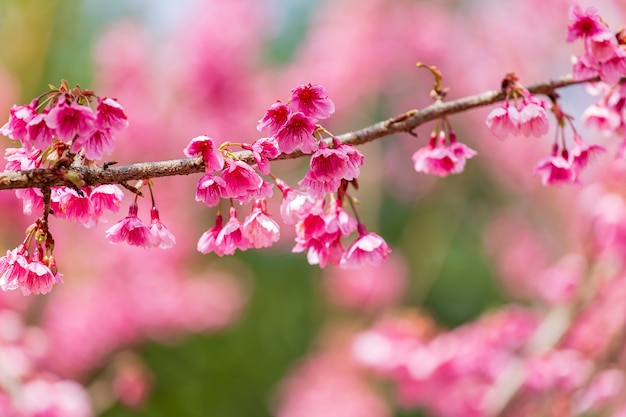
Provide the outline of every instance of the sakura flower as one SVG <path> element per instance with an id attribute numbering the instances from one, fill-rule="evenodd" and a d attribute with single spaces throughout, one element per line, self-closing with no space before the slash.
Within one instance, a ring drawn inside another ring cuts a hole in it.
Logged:
<path id="1" fill-rule="evenodd" d="M 37 115 L 36 106 L 36 101 L 34 101 L 28 105 L 23 105 L 19 106 L 13 105 L 10 110 L 10 114 L 8 122 L 0 128 L 0 133 L 3 135 L 15 140 L 24 141 L 27 137 L 27 124 Z"/>
<path id="2" fill-rule="evenodd" d="M 210 173 L 207 173 L 199 180 L 196 189 L 196 201 L 203 201 L 207 206 L 212 207 L 218 204 L 222 197 L 226 183 L 221 177 Z"/>
<path id="3" fill-rule="evenodd" d="M 381 265 L 387 258 L 391 250 L 382 237 L 373 232 L 368 233 L 362 223 L 358 225 L 359 236 L 355 242 L 348 248 L 341 260 L 340 265 L 341 268 L 359 268 L 367 262 L 375 266 Z"/>
<path id="4" fill-rule="evenodd" d="M 28 265 L 28 271 L 19 285 L 24 295 L 37 294 L 45 294 L 50 292 L 54 284 L 62 282 L 61 276 L 52 272 L 48 266 L 41 261 L 41 248 L 36 248 L 33 254 L 33 258 Z"/>
<path id="5" fill-rule="evenodd" d="M 592 78 L 596 77 L 600 75 L 600 67 L 598 63 L 590 56 L 586 54 L 576 57 L 572 57 L 572 66 L 573 64 L 572 73 L 573 79 L 578 81 Z"/>
<path id="6" fill-rule="evenodd" d="M 21 148 L 6 148 L 4 157 L 7 162 L 5 170 L 9 171 L 28 170 L 40 167 L 41 161 L 40 159 L 42 151 L 23 147 Z"/>
<path id="7" fill-rule="evenodd" d="M 290 106 L 293 111 L 298 111 L 304 113 L 306 116 L 318 119 L 328 118 L 335 110 L 334 104 L 328 97 L 325 90 L 322 86 L 318 85 L 306 84 L 308 85 L 301 85 L 293 89 Z"/>
<path id="8" fill-rule="evenodd" d="M 238 249 L 244 251 L 250 247 L 251 243 L 243 234 L 243 225 L 237 218 L 236 208 L 231 207 L 229 213 L 229 220 L 220 231 L 215 240 L 215 245 L 221 247 L 223 254 L 232 255 Z"/>
<path id="9" fill-rule="evenodd" d="M 461 143 L 457 142 L 451 135 L 451 142 L 448 146 L 440 137 L 439 143 L 435 146 L 432 136 L 429 145 L 419 149 L 413 154 L 414 167 L 417 172 L 436 175 L 444 178 L 450 174 L 463 172 L 464 168 L 467 159 L 471 158 L 477 154 L 474 150 Z"/>
<path id="10" fill-rule="evenodd" d="M 151 212 L 151 224 L 149 229 L 152 236 L 152 241 L 154 246 L 157 246 L 162 249 L 169 249 L 177 242 L 174 236 L 160 220 L 159 213 L 156 207 L 152 207 Z"/>
<path id="11" fill-rule="evenodd" d="M 107 240 L 111 243 L 116 243 L 125 242 L 131 245 L 147 248 L 154 246 L 153 240 L 153 236 L 149 228 L 145 226 L 137 216 L 138 210 L 138 205 L 134 201 L 129 208 L 129 215 L 111 227 L 105 232 Z"/>
<path id="12" fill-rule="evenodd" d="M 598 62 L 602 63 L 608 60 L 614 56 L 618 49 L 618 43 L 615 35 L 606 29 L 605 31 L 599 32 L 587 38 L 586 45 L 586 50 L 590 56 L 594 58 Z"/>
<path id="13" fill-rule="evenodd" d="M 104 97 L 106 98 L 99 99 L 98 105 L 96 111 L 96 125 L 99 130 L 122 130 L 128 126 L 128 120 L 123 108 L 115 99 Z"/>
<path id="14" fill-rule="evenodd" d="M 252 247 L 257 248 L 269 247 L 279 240 L 280 232 L 278 224 L 271 218 L 267 212 L 267 205 L 266 200 L 256 200 L 253 205 L 252 213 L 246 217 L 243 223 L 243 227 L 242 231 L 245 238 L 250 241 Z"/>
<path id="15" fill-rule="evenodd" d="M 527 137 L 530 136 L 540 137 L 546 134 L 549 129 L 549 124 L 547 114 L 543 106 L 535 101 L 527 101 L 519 113 L 519 127 L 522 134 Z"/>
<path id="16" fill-rule="evenodd" d="M 597 103 L 592 105 L 586 109 L 582 116 L 585 126 L 590 127 L 594 127 L 605 134 L 608 135 L 612 134 L 621 124 L 621 119 L 620 114 L 602 103 Z"/>
<path id="17" fill-rule="evenodd" d="M 584 143 L 578 135 L 575 136 L 576 144 L 570 155 L 570 157 L 572 168 L 577 179 L 582 170 L 587 166 L 591 159 L 598 154 L 606 151 L 604 147 L 597 145 L 591 145 Z"/>
<path id="18" fill-rule="evenodd" d="M 221 170 L 224 166 L 224 158 L 221 152 L 217 150 L 213 139 L 207 136 L 199 136 L 194 138 L 193 138 L 184 150 L 184 154 L 188 157 L 195 157 L 202 156 L 205 166 L 206 172 L 216 171 Z"/>
<path id="19" fill-rule="evenodd" d="M 89 228 L 95 225 L 94 209 L 90 199 L 85 195 L 80 195 L 74 190 L 68 187 L 59 187 L 52 190 L 51 200 L 55 215 L 59 217 L 78 222 Z"/>
<path id="20" fill-rule="evenodd" d="M 502 139 L 506 138 L 510 134 L 515 135 L 519 133 L 520 127 L 520 116 L 518 110 L 513 106 L 508 105 L 506 102 L 505 104 L 492 110 L 487 117 L 486 124 L 489 129 L 497 138 Z"/>
<path id="21" fill-rule="evenodd" d="M 46 121 L 49 127 L 55 131 L 55 136 L 65 142 L 69 142 L 73 140 L 77 137 L 88 137 L 92 135 L 95 130 L 96 117 L 90 107 L 84 106 L 74 102 L 68 104 L 64 101 L 61 101 L 51 109 L 46 117 Z"/>
<path id="22" fill-rule="evenodd" d="M 43 195 L 40 189 L 36 188 L 29 188 L 27 189 L 19 189 L 15 191 L 16 197 L 22 200 L 23 208 L 23 213 L 26 215 L 31 215 L 35 211 L 42 211 L 44 206 Z"/>
<path id="23" fill-rule="evenodd" d="M 43 150 L 52 144 L 54 133 L 47 124 L 46 119 L 47 113 L 41 113 L 33 117 L 26 126 L 28 138 L 31 144 L 38 149 Z"/>
<path id="24" fill-rule="evenodd" d="M 587 8 L 583 11 L 581 7 L 577 4 L 570 6 L 569 13 L 569 18 L 571 22 L 568 26 L 567 42 L 572 42 L 578 39 L 598 34 L 607 30 L 606 24 L 603 23 L 602 19 L 596 9 L 592 7 Z"/>
<path id="25" fill-rule="evenodd" d="M 541 175 L 543 185 L 551 185 L 561 183 L 576 183 L 577 181 L 576 171 L 570 160 L 565 156 L 559 154 L 542 158 L 538 163 L 535 169 L 535 173 Z"/>
<path id="26" fill-rule="evenodd" d="M 90 160 L 101 160 L 105 154 L 111 154 L 115 148 L 115 141 L 112 134 L 109 130 L 102 130 L 98 129 L 88 136 L 78 136 L 74 141 L 71 148 L 72 152 L 77 153 L 82 149 L 84 149 L 85 157 Z"/>
<path id="27" fill-rule="evenodd" d="M 290 114 L 286 122 L 274 136 L 278 143 L 281 151 L 285 153 L 290 153 L 299 148 L 303 152 L 307 154 L 314 152 L 317 148 L 317 141 L 313 135 L 315 128 L 315 122 L 310 118 L 301 112 L 296 112 Z"/>
<path id="28" fill-rule="evenodd" d="M 346 148 L 335 149 L 328 147 L 327 143 L 322 141 L 317 151 L 312 156 L 310 162 L 310 176 L 315 179 L 321 181 L 335 179 L 345 179 L 349 181 L 355 179 L 359 174 L 359 168 L 354 163 L 350 163 L 350 158 L 346 152 Z"/>
<path id="29" fill-rule="evenodd" d="M 283 197 L 280 208 L 281 217 L 286 224 L 295 224 L 301 216 L 306 214 L 314 205 L 316 200 L 308 194 L 291 188 L 281 180 L 277 178 L 276 183 L 283 195 Z"/>
<path id="30" fill-rule="evenodd" d="M 327 210 L 325 218 L 326 225 L 325 228 L 327 234 L 339 236 L 347 236 L 357 229 L 357 221 L 344 210 L 338 198 L 331 198 L 331 201 Z"/>
<path id="31" fill-rule="evenodd" d="M 618 83 L 620 79 L 626 75 L 626 52 L 620 49 L 608 59 L 601 64 L 599 72 L 601 80 L 607 83 L 612 85 Z"/>
<path id="32" fill-rule="evenodd" d="M 12 250 L 8 250 L 6 255 L 0 258 L 0 288 L 3 291 L 18 289 L 19 283 L 24 282 L 29 272 L 28 266 L 29 262 L 26 256 L 26 248 L 22 243 L 19 247 Z"/>
<path id="33" fill-rule="evenodd" d="M 216 244 L 216 240 L 218 236 L 222 229 L 223 218 L 221 214 L 216 215 L 216 221 L 214 227 L 208 230 L 202 235 L 197 244 L 197 250 L 201 253 L 205 254 L 211 252 L 215 252 L 219 256 L 224 256 L 224 247 Z"/>
<path id="34" fill-rule="evenodd" d="M 89 198 L 93 208 L 94 217 L 100 217 L 105 209 L 106 210 L 116 213 L 119 211 L 123 198 L 123 192 L 118 186 L 109 184 L 107 185 L 102 185 L 94 187 L 89 194 Z"/>
<path id="35" fill-rule="evenodd" d="M 269 161 L 280 155 L 280 150 L 277 141 L 273 138 L 260 138 L 253 142 L 249 148 L 252 151 L 254 158 L 257 163 L 258 168 L 261 173 L 267 175 L 270 173 L 270 168 Z"/>
<path id="36" fill-rule="evenodd" d="M 220 174 L 224 182 L 222 197 L 227 198 L 244 199 L 249 198 L 250 194 L 260 189 L 264 183 L 263 179 L 258 175 L 254 169 L 244 162 L 227 159 L 224 171 Z"/>
<path id="37" fill-rule="evenodd" d="M 341 183 L 341 179 L 334 178 L 318 179 L 311 171 L 307 171 L 304 178 L 298 182 L 300 188 L 307 191 L 308 194 L 314 198 L 321 198 L 330 193 L 337 191 Z"/>
<path id="38" fill-rule="evenodd" d="M 278 132 L 285 124 L 289 116 L 290 112 L 289 108 L 284 104 L 279 101 L 275 102 L 277 103 L 272 104 L 265 114 L 263 118 L 259 121 L 257 126 L 257 130 L 260 131 L 267 129 L 271 136 L 275 136 Z"/>

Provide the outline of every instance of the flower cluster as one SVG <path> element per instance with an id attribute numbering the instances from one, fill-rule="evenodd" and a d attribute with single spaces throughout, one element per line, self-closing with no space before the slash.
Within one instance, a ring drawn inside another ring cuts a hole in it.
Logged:
<path id="1" fill-rule="evenodd" d="M 557 120 L 558 127 L 556 140 L 553 145 L 551 154 L 541 159 L 535 168 L 535 172 L 541 176 L 543 185 L 549 185 L 563 183 L 578 183 L 581 172 L 585 169 L 593 156 L 604 151 L 603 146 L 586 144 L 576 131 L 571 122 L 572 117 L 564 113 L 553 96 L 553 104 L 550 110 Z M 503 81 L 503 88 L 506 93 L 506 99 L 501 106 L 492 110 L 487 117 L 486 125 L 495 136 L 501 139 L 507 138 L 508 134 L 541 137 L 548 133 L 549 124 L 546 110 L 548 106 L 546 102 L 532 94 L 525 88 L 519 84 L 515 74 L 508 74 Z M 567 123 L 574 132 L 574 148 L 570 151 L 567 146 L 564 130 Z M 510 104 L 511 98 L 515 104 Z"/>
<path id="2" fill-rule="evenodd" d="M 13 250 L 8 250 L 6 255 L 0 258 L 0 289 L 6 291 L 20 289 L 24 295 L 35 294 L 45 294 L 51 291 L 54 284 L 63 282 L 62 275 L 58 272 L 55 258 L 53 256 L 54 242 L 44 221 L 39 220 L 27 228 L 27 235 L 23 243 Z"/>
<path id="3" fill-rule="evenodd" d="M 445 130 L 442 129 L 438 132 L 432 131 L 428 145 L 417 150 L 412 157 L 416 172 L 436 175 L 441 177 L 445 177 L 451 174 L 461 173 L 464 169 L 466 161 L 474 156 L 478 153 L 466 145 L 461 143 L 456 140 L 456 134 L 451 130 L 447 136 Z"/>
<path id="4" fill-rule="evenodd" d="M 314 123 L 334 113 L 334 105 L 321 86 L 308 84 L 294 88 L 289 102 L 285 104 L 279 101 L 271 105 L 257 126 L 258 130 L 268 130 L 270 137 L 261 138 L 250 144 L 236 144 L 225 142 L 218 146 L 212 138 L 205 136 L 195 137 L 183 151 L 187 157 L 202 157 L 206 172 L 198 182 L 196 189 L 196 200 L 218 208 L 215 224 L 201 236 L 196 248 L 202 253 L 215 252 L 218 256 L 231 255 L 237 250 L 269 247 L 280 238 L 279 226 L 268 213 L 266 199 L 272 196 L 272 185 L 260 175 L 270 175 L 281 190 L 283 199 L 280 210 L 284 222 L 296 227 L 296 243 L 293 252 L 307 252 L 308 263 L 323 266 L 330 264 L 356 268 L 366 262 L 378 265 L 387 258 L 390 249 L 380 236 L 370 233 L 344 210 L 343 205 L 352 198 L 348 194 L 349 184 L 355 186 L 364 157 L 355 147 L 342 143 L 332 135 L 325 141 L 320 133 L 330 133 Z M 300 190 L 295 190 L 270 173 L 270 161 L 277 158 L 282 152 L 289 153 L 297 149 L 311 154 L 308 172 L 299 183 Z M 227 147 L 238 146 L 252 153 L 256 168 L 241 160 Z M 238 219 L 234 201 L 244 204 L 254 200 L 251 211 L 242 222 Z M 342 239 L 358 230 L 359 238 L 347 249 L 343 246 Z M 229 217 L 225 225 L 221 211 L 221 202 L 225 199 L 230 200 Z"/>
<path id="5" fill-rule="evenodd" d="M 607 84 L 616 84 L 622 77 L 626 76 L 626 33 L 623 29 L 617 36 L 611 32 L 608 26 L 600 16 L 595 8 L 591 7 L 584 10 L 578 5 L 573 5 L 569 11 L 570 22 L 566 42 L 572 42 L 579 39 L 583 39 L 585 51 L 582 55 L 573 58 L 573 75 L 576 80 L 583 80 L 598 77 Z"/>

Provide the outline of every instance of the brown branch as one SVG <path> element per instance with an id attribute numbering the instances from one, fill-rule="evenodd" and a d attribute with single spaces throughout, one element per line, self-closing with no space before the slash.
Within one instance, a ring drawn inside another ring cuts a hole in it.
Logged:
<path id="1" fill-rule="evenodd" d="M 484 92 L 479 94 L 447 102 L 437 102 L 421 110 L 415 110 L 359 130 L 339 135 L 337 139 L 346 144 L 359 145 L 399 132 L 411 132 L 418 126 L 441 117 L 492 104 L 503 100 L 506 96 L 502 90 Z M 119 184 L 128 181 L 178 175 L 185 175 L 204 172 L 204 165 L 201 158 L 186 158 L 182 159 L 153 162 L 145 162 L 122 166 L 109 166 L 100 168 L 72 167 L 71 170 L 81 174 L 84 185 L 91 186 L 106 184 Z M 35 169 L 33 170 L 0 173 L 0 190 L 26 188 L 41 188 L 57 186 L 74 186 L 71 182 L 63 178 L 59 170 L 51 169 Z M 536 94 L 549 94 L 560 88 L 585 82 L 596 81 L 596 79 L 576 81 L 569 75 L 564 77 L 528 86 L 530 92 Z M 250 164 L 255 162 L 249 151 L 236 152 L 238 158 Z M 279 160 L 299 158 L 306 155 L 297 151 L 289 154 L 282 154 L 275 159 Z"/>

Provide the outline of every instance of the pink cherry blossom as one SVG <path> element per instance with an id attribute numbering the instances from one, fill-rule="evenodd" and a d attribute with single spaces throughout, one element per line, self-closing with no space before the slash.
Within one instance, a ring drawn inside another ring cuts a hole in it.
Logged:
<path id="1" fill-rule="evenodd" d="M 618 49 L 618 43 L 614 34 L 608 30 L 599 32 L 587 38 L 585 44 L 587 53 L 598 62 L 603 63 L 614 56 Z"/>
<path id="2" fill-rule="evenodd" d="M 444 140 L 440 138 L 437 145 L 434 145 L 432 136 L 430 143 L 426 146 L 417 150 L 413 155 L 414 167 L 417 172 L 435 175 L 442 177 L 462 172 L 465 166 L 466 160 L 473 157 L 478 153 L 464 144 L 457 142 L 452 135 L 449 146 L 445 144 Z"/>
<path id="3" fill-rule="evenodd" d="M 52 107 L 46 117 L 46 121 L 49 127 L 54 130 L 55 136 L 64 142 L 69 142 L 75 139 L 77 136 L 83 138 L 89 137 L 94 133 L 95 129 L 96 116 L 90 107 L 81 105 L 75 102 L 68 104 L 64 101 L 60 101 L 56 106 Z"/>
<path id="4" fill-rule="evenodd" d="M 43 379 L 34 379 L 25 383 L 19 393 L 15 400 L 18 408 L 25 413 L 18 416 L 47 417 L 92 417 L 93 415 L 90 398 L 84 387 L 73 381 L 67 380 L 51 381 Z"/>
<path id="5" fill-rule="evenodd" d="M 28 132 L 27 129 L 27 124 L 37 115 L 36 106 L 36 102 L 32 102 L 31 104 L 18 106 L 14 104 L 11 108 L 8 122 L 0 128 L 0 134 L 1 134 L 15 140 L 24 141 L 27 137 Z"/>
<path id="6" fill-rule="evenodd" d="M 562 183 L 576 183 L 577 181 L 576 171 L 570 159 L 559 154 L 545 157 L 540 160 L 535 168 L 535 173 L 541 175 L 543 185 L 552 185 Z"/>
<path id="7" fill-rule="evenodd" d="M 215 240 L 215 245 L 221 247 L 223 254 L 232 255 L 238 249 L 244 251 L 250 248 L 251 243 L 243 233 L 243 225 L 237 218 L 237 213 L 235 208 L 231 207 L 229 211 L 229 219 L 222 229 L 220 231 Z"/>
<path id="8" fill-rule="evenodd" d="M 569 10 L 569 18 L 571 22 L 568 26 L 567 42 L 573 42 L 579 38 L 583 38 L 594 35 L 598 33 L 606 31 L 607 29 L 596 9 L 592 7 L 587 8 L 584 10 L 577 4 L 573 4 Z"/>
<path id="9" fill-rule="evenodd" d="M 357 221 L 345 211 L 340 202 L 339 198 L 331 198 L 331 201 L 327 209 L 325 217 L 326 226 L 325 227 L 327 235 L 335 235 L 340 237 L 349 235 L 357 229 Z"/>
<path id="10" fill-rule="evenodd" d="M 125 242 L 131 245 L 147 248 L 154 246 L 153 240 L 153 236 L 149 228 L 137 217 L 138 209 L 136 202 L 134 202 L 129 206 L 129 215 L 111 227 L 105 232 L 107 240 L 111 243 L 116 243 Z"/>
<path id="11" fill-rule="evenodd" d="M 280 208 L 281 217 L 286 224 L 294 224 L 314 206 L 316 200 L 308 194 L 291 188 L 281 180 L 277 178 L 276 183 L 281 191 L 283 196 Z"/>
<path id="12" fill-rule="evenodd" d="M 222 198 L 231 198 L 245 200 L 250 199 L 250 195 L 261 189 L 264 183 L 263 179 L 260 177 L 254 169 L 243 161 L 227 159 L 225 165 L 225 170 L 220 174 L 224 182 Z"/>
<path id="13" fill-rule="evenodd" d="M 24 282 L 29 272 L 29 262 L 26 256 L 26 249 L 23 244 L 12 250 L 8 250 L 6 255 L 0 258 L 0 289 L 3 291 L 7 291 L 17 289 L 20 283 Z"/>
<path id="14" fill-rule="evenodd" d="M 576 137 L 576 144 L 569 155 L 573 171 L 576 178 L 577 179 L 582 171 L 586 168 L 590 161 L 597 155 L 606 151 L 604 147 L 597 145 L 591 145 L 584 142 L 582 140 L 577 134 Z"/>
<path id="15" fill-rule="evenodd" d="M 280 153 L 277 141 L 273 138 L 261 138 L 254 141 L 249 148 L 252 152 L 258 167 L 259 172 L 266 175 L 270 174 L 270 166 L 269 164 L 270 160 L 275 159 Z"/>
<path id="16" fill-rule="evenodd" d="M 27 170 L 39 168 L 41 164 L 41 156 L 42 152 L 39 150 L 31 148 L 22 147 L 22 148 L 6 148 L 4 157 L 7 162 L 4 170 L 10 171 Z"/>
<path id="17" fill-rule="evenodd" d="M 392 251 L 382 237 L 372 232 L 368 233 L 363 224 L 359 224 L 358 228 L 359 232 L 359 236 L 355 242 L 349 247 L 340 262 L 340 267 L 345 268 L 358 268 L 367 263 L 377 266 L 381 265 Z"/>
<path id="18" fill-rule="evenodd" d="M 276 103 L 272 104 L 263 117 L 258 123 L 257 130 L 260 131 L 267 129 L 270 135 L 273 136 L 277 134 L 280 129 L 284 126 L 287 121 L 290 114 L 289 108 L 284 104 L 278 101 Z"/>
<path id="19" fill-rule="evenodd" d="M 19 285 L 24 295 L 37 294 L 46 294 L 50 292 L 55 283 L 62 283 L 62 279 L 60 275 L 52 272 L 50 268 L 41 261 L 41 248 L 36 248 L 33 254 L 33 258 L 28 262 L 28 271 Z"/>
<path id="20" fill-rule="evenodd" d="M 299 187 L 303 190 L 306 190 L 310 196 L 316 199 L 322 198 L 329 193 L 336 192 L 341 184 L 341 180 L 336 178 L 318 179 L 309 169 L 303 179 L 298 182 Z"/>
<path id="21" fill-rule="evenodd" d="M 314 152 L 317 148 L 318 144 L 313 134 L 315 127 L 315 122 L 310 118 L 301 112 L 296 112 L 290 114 L 286 122 L 274 136 L 278 143 L 281 151 L 285 153 L 291 153 L 298 149 L 307 154 Z"/>
<path id="22" fill-rule="evenodd" d="M 486 124 L 489 129 L 497 138 L 502 139 L 506 138 L 510 134 L 517 135 L 520 130 L 520 116 L 519 112 L 516 108 L 505 103 L 505 104 L 492 110 L 487 117 Z"/>
<path id="23" fill-rule="evenodd" d="M 608 135 L 612 134 L 621 124 L 621 117 L 619 113 L 609 108 L 605 103 L 597 103 L 592 105 L 586 109 L 582 116 L 585 126 L 589 127 L 593 127 Z"/>
<path id="24" fill-rule="evenodd" d="M 533 101 L 527 101 L 523 106 L 519 114 L 519 129 L 524 136 L 531 136 L 540 137 L 548 133 L 549 127 L 549 123 L 547 113 L 542 105 Z"/>
<path id="25" fill-rule="evenodd" d="M 59 187 L 52 190 L 51 201 L 56 216 L 78 222 L 89 228 L 95 225 L 95 220 L 93 204 L 88 196 L 89 192 L 80 195 L 74 190 L 68 187 Z"/>
<path id="26" fill-rule="evenodd" d="M 601 64 L 599 72 L 601 80 L 611 85 L 618 83 L 622 77 L 626 76 L 626 51 L 619 49 L 609 58 Z"/>
<path id="27" fill-rule="evenodd" d="M 156 207 L 152 207 L 151 212 L 151 224 L 149 228 L 152 235 L 152 241 L 154 246 L 157 246 L 162 249 L 169 249 L 175 245 L 176 241 L 174 236 L 165 225 L 161 222 L 158 211 Z"/>
<path id="28" fill-rule="evenodd" d="M 124 130 L 128 125 L 128 120 L 123 108 L 115 99 L 104 97 L 106 98 L 99 98 L 96 113 L 96 125 L 99 130 Z"/>
<path id="29" fill-rule="evenodd" d="M 34 211 L 41 212 L 43 211 L 44 204 L 43 195 L 40 189 L 36 188 L 29 188 L 25 189 L 19 189 L 15 191 L 16 197 L 22 200 L 23 208 L 23 213 L 26 215 L 31 215 Z"/>
<path id="30" fill-rule="evenodd" d="M 596 77 L 600 75 L 600 67 L 598 63 L 590 56 L 586 54 L 576 57 L 572 57 L 572 74 L 574 80 L 584 80 Z"/>
<path id="31" fill-rule="evenodd" d="M 122 191 L 119 186 L 111 184 L 95 186 L 88 195 L 93 207 L 93 212 L 95 217 L 100 217 L 105 209 L 114 213 L 119 211 L 124 196 Z"/>
<path id="32" fill-rule="evenodd" d="M 267 212 L 267 205 L 266 200 L 258 200 L 253 203 L 252 213 L 246 217 L 243 223 L 242 233 L 245 238 L 250 241 L 251 247 L 258 248 L 270 247 L 280 239 L 280 232 L 278 224 L 272 219 Z"/>
<path id="33" fill-rule="evenodd" d="M 225 191 L 226 182 L 221 177 L 208 172 L 198 181 L 196 189 L 196 201 L 203 201 L 207 206 L 212 207 L 217 205 L 221 199 Z"/>
<path id="34" fill-rule="evenodd" d="M 116 144 L 111 131 L 98 129 L 88 136 L 78 136 L 72 145 L 71 150 L 72 152 L 77 153 L 82 149 L 84 149 L 85 157 L 90 160 L 100 160 L 105 155 L 111 154 L 115 149 Z"/>
<path id="35" fill-rule="evenodd" d="M 28 138 L 33 147 L 43 150 L 52 144 L 54 133 L 49 127 L 46 121 L 47 113 L 42 113 L 33 117 L 26 126 Z"/>
<path id="36" fill-rule="evenodd" d="M 194 138 L 193 138 L 184 150 L 184 154 L 188 157 L 195 157 L 202 156 L 205 166 L 206 172 L 209 172 L 221 170 L 224 166 L 224 158 L 221 152 L 216 148 L 214 139 L 207 136 L 199 136 Z"/>
<path id="37" fill-rule="evenodd" d="M 355 163 L 351 163 L 350 158 L 346 152 L 347 147 L 339 148 L 330 148 L 326 143 L 322 141 L 317 151 L 311 156 L 310 163 L 310 170 L 307 175 L 310 173 L 311 178 L 321 181 L 335 179 L 345 179 L 349 181 L 359 176 L 359 167 Z"/>
<path id="38" fill-rule="evenodd" d="M 223 219 L 221 213 L 216 216 L 215 226 L 203 233 L 199 240 L 197 244 L 197 250 L 201 253 L 205 254 L 211 252 L 215 252 L 218 256 L 222 256 L 225 254 L 223 246 L 216 244 L 216 240 L 222 229 Z"/>
<path id="39" fill-rule="evenodd" d="M 308 85 L 301 85 L 293 89 L 290 104 L 292 110 L 304 113 L 306 116 L 317 119 L 324 119 L 329 117 L 335 110 L 334 104 L 328 97 L 325 90 L 322 86 L 318 85 L 306 84 Z"/>

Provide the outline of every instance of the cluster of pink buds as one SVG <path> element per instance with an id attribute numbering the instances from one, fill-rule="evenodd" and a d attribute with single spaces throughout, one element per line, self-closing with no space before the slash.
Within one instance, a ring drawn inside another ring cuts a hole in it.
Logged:
<path id="1" fill-rule="evenodd" d="M 56 262 L 53 256 L 54 241 L 47 228 L 46 222 L 40 219 L 26 230 L 26 238 L 18 247 L 12 250 L 8 250 L 6 256 L 0 257 L 0 288 L 4 291 L 14 290 L 20 288 L 24 295 L 35 294 L 45 294 L 51 291 L 54 284 L 62 282 L 62 275 L 58 272 Z"/>
<path id="2" fill-rule="evenodd" d="M 202 157 L 206 172 L 197 184 L 196 199 L 211 207 L 218 206 L 215 224 L 200 237 L 197 248 L 201 253 L 213 252 L 220 256 L 231 255 L 237 250 L 269 247 L 279 240 L 280 234 L 279 226 L 268 213 L 266 199 L 272 196 L 272 185 L 261 176 L 269 174 L 282 192 L 281 215 L 285 223 L 296 226 L 296 243 L 293 252 L 307 252 L 308 263 L 323 266 L 330 264 L 356 268 L 366 262 L 378 265 L 386 259 L 391 250 L 380 236 L 366 231 L 365 226 L 349 215 L 342 206 L 348 201 L 354 208 L 354 201 L 347 191 L 351 183 L 355 188 L 364 156 L 353 146 L 342 143 L 316 122 L 330 116 L 334 111 L 334 106 L 322 86 L 309 84 L 295 87 L 287 104 L 278 101 L 270 106 L 257 126 L 257 130 L 267 130 L 270 136 L 258 139 L 251 144 L 238 144 L 226 142 L 218 146 L 212 138 L 205 136 L 195 137 L 183 151 L 187 157 Z M 282 153 L 290 153 L 296 150 L 311 154 L 308 172 L 299 183 L 300 189 L 295 190 L 270 173 L 270 162 Z M 244 204 L 254 200 L 251 211 L 242 222 L 238 219 L 234 201 Z M 237 146 L 252 153 L 253 166 L 240 159 L 241 154 L 234 153 L 227 148 Z M 343 246 L 342 239 L 357 231 L 359 236 L 347 249 Z M 229 217 L 225 225 L 221 211 L 222 202 L 229 199 Z M 330 138 L 322 138 L 323 133 L 329 134 Z"/>
<path id="3" fill-rule="evenodd" d="M 611 32 L 607 24 L 600 16 L 595 8 L 591 7 L 584 10 L 577 4 L 570 8 L 569 15 L 571 23 L 568 27 L 567 42 L 572 42 L 578 39 L 583 39 L 585 51 L 582 55 L 573 58 L 573 75 L 576 80 L 583 80 L 598 77 L 607 84 L 615 84 L 626 75 L 626 30 L 622 29 L 617 35 Z"/>

